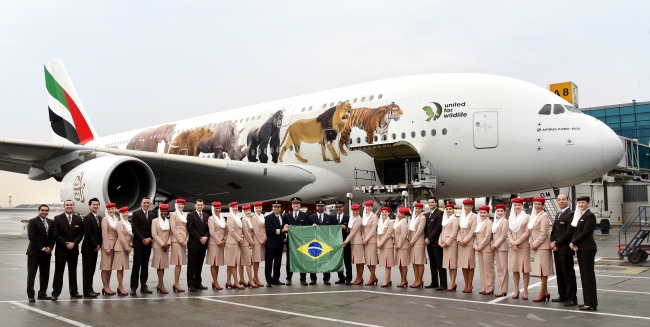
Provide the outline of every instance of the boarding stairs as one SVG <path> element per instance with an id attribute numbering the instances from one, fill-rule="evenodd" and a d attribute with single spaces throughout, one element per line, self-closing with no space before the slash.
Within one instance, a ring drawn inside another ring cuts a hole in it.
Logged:
<path id="1" fill-rule="evenodd" d="M 648 253 L 650 250 L 650 244 L 647 242 L 650 235 L 650 229 L 648 226 L 648 218 L 650 205 L 641 205 L 637 209 L 621 227 L 618 234 L 619 237 L 618 252 L 620 259 L 627 257 L 629 262 L 634 263 L 638 263 L 644 261 L 648 258 Z M 642 243 L 645 239 L 646 243 Z"/>

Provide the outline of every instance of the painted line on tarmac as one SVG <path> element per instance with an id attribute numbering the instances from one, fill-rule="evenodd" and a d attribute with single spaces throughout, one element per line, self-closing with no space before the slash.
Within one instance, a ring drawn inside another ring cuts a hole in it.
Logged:
<path id="1" fill-rule="evenodd" d="M 501 306 L 515 307 L 531 309 L 554 311 L 558 311 L 563 312 L 589 314 L 616 317 L 635 319 L 646 320 L 650 321 L 650 317 L 635 316 L 609 313 L 605 313 L 596 311 L 592 311 L 572 310 L 552 308 L 541 307 L 521 305 L 498 303 L 493 303 L 471 300 L 457 299 L 436 297 L 420 295 L 410 294 L 404 294 L 376 291 L 364 290 L 360 290 L 360 292 L 364 292 L 389 295 L 400 296 L 412 297 L 425 298 L 436 300 L 451 301 L 460 302 L 481 304 Z"/>
<path id="2" fill-rule="evenodd" d="M 60 316 L 41 310 L 19 302 L 13 301 L 11 302 L 7 302 L 12 304 L 31 311 L 47 316 L 75 326 L 85 327 L 90 325 L 85 324 Z"/>
<path id="3" fill-rule="evenodd" d="M 613 292 L 626 293 L 639 294 L 650 295 L 650 292 L 645 292 L 631 291 L 617 290 L 603 289 L 597 288 L 597 291 L 600 292 L 600 291 L 607 292 Z M 553 286 L 549 285 L 548 287 L 552 287 L 557 288 L 557 286 Z M 581 290 L 584 288 L 577 288 L 577 290 Z"/>
<path id="4" fill-rule="evenodd" d="M 282 310 L 273 309 L 256 306 L 227 301 L 204 297 L 197 297 L 197 299 L 201 299 L 203 300 L 244 307 L 261 310 L 290 315 L 308 318 L 333 322 L 352 325 L 373 327 L 377 327 L 380 325 L 375 325 L 350 321 L 319 316 L 310 315 Z"/>
<path id="5" fill-rule="evenodd" d="M 490 301 L 487 302 L 493 304 L 494 304 L 502 301 L 515 294 L 514 293 L 514 292 L 508 296 L 500 297 Z M 536 287 L 541 285 L 541 281 L 530 285 L 529 284 L 529 289 L 532 288 Z M 557 276 L 553 276 L 549 278 L 548 277 L 548 281 L 551 281 L 557 278 Z M 520 293 L 523 292 L 524 288 L 520 289 Z"/>
<path id="6" fill-rule="evenodd" d="M 604 277 L 619 278 L 623 278 L 640 279 L 650 279 L 650 277 L 637 277 L 629 276 L 611 275 L 594 275 L 597 277 Z M 580 274 L 575 274 L 578 276 L 580 276 Z"/>

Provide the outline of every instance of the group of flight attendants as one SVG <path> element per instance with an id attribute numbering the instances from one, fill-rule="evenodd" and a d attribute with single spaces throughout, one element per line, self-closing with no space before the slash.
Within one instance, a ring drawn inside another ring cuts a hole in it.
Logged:
<path id="1" fill-rule="evenodd" d="M 511 298 L 527 300 L 530 274 L 541 278 L 540 293 L 531 301 L 538 302 L 549 300 L 548 277 L 554 275 L 553 260 L 558 271 L 558 298 L 553 302 L 563 302 L 565 306 L 577 305 L 575 272 L 573 268 L 573 251 L 577 252 L 585 301 L 580 310 L 596 310 L 597 304 L 595 278 L 593 268 L 596 248 L 593 236 L 595 217 L 588 209 L 589 197 L 578 197 L 578 210 L 571 212 L 565 195 L 561 193 L 557 200 L 561 209 L 549 234 L 550 219 L 544 210 L 544 197 L 534 197 L 531 216 L 523 210 L 524 198 L 514 198 L 507 218 L 504 204 L 496 205 L 492 222 L 489 206 L 480 206 L 475 214 L 473 199 L 464 199 L 460 217 L 455 216 L 455 204 L 446 204 L 443 212 L 437 208 L 437 198 L 428 199 L 429 212 L 424 213 L 424 204 L 415 202 L 412 213 L 407 207 L 400 207 L 395 220 L 390 218 L 390 207 L 381 207 L 379 217 L 373 212 L 374 202 L 370 200 L 361 204 L 352 204 L 350 217 L 344 213 L 344 202 L 336 201 L 336 215 L 324 214 L 325 201 L 316 202 L 316 212 L 310 216 L 301 211 L 301 198 L 291 198 L 292 211 L 282 215 L 282 202 L 272 201 L 273 211 L 265 216 L 262 212 L 262 202 L 242 205 L 240 214 L 238 202 L 230 202 L 228 219 L 222 216 L 220 202 L 212 202 L 211 216 L 203 213 L 203 200 L 195 200 L 195 211 L 184 213 L 185 199 L 175 199 L 175 211 L 170 213 L 168 204 L 161 204 L 157 214 L 148 211 L 150 199 L 143 199 L 143 212 L 134 212 L 130 222 L 128 207 L 116 208 L 115 203 L 107 203 L 103 218 L 97 214 L 98 200 L 91 200 L 91 213 L 82 220 L 90 226 L 73 235 L 69 234 L 79 222 L 74 214 L 72 201 L 65 201 L 66 212 L 49 221 L 46 208 L 39 208 L 39 216 L 30 221 L 28 257 L 28 295 L 33 301 L 36 270 L 40 269 L 41 279 L 40 299 L 49 299 L 45 292 L 49 275 L 49 257 L 56 242 L 57 250 L 53 300 L 61 293 L 63 270 L 67 261 L 70 272 L 70 292 L 73 297 L 78 297 L 71 256 L 76 270 L 77 246 L 86 232 L 86 241 L 95 253 L 101 251 L 102 295 L 128 295 L 123 285 L 124 271 L 129 269 L 129 255 L 134 249 L 134 273 L 131 277 L 131 294 L 134 295 L 140 279 L 143 293 L 149 293 L 145 278 L 135 268 L 147 269 L 150 254 L 141 248 L 148 246 L 154 251 L 150 266 L 157 270 L 158 281 L 156 291 L 163 294 L 169 293 L 163 282 L 164 273 L 170 266 L 174 267 L 173 292 L 185 292 L 179 282 L 182 266 L 186 265 L 188 289 L 193 292 L 203 288 L 201 274 L 204 263 L 209 265 L 214 290 L 223 290 L 218 281 L 219 266 L 226 266 L 226 288 L 240 289 L 264 287 L 259 277 L 259 263 L 265 261 L 266 286 L 291 285 L 292 274 L 287 253 L 287 283 L 280 283 L 280 266 L 283 251 L 288 250 L 287 233 L 290 225 L 341 225 L 346 273 L 339 272 L 337 284 L 364 285 L 364 266 L 368 266 L 369 278 L 365 285 L 377 285 L 376 266 L 384 267 L 384 280 L 380 287 L 392 287 L 391 268 L 399 268 L 400 282 L 396 287 L 425 288 L 423 278 L 428 253 L 433 283 L 425 287 L 448 292 L 456 291 L 457 268 L 463 269 L 464 293 L 472 293 L 475 268 L 478 261 L 481 295 L 492 295 L 495 291 L 495 259 L 499 291 L 494 297 L 505 297 L 508 292 L 508 271 L 512 272 L 515 290 Z M 86 260 L 90 263 L 88 270 L 94 270 L 91 257 L 84 256 L 84 296 L 95 297 L 99 294 L 92 291 L 92 273 L 86 274 Z M 110 277 L 113 270 L 117 272 L 117 293 L 110 289 Z M 408 266 L 412 266 L 414 281 L 408 286 Z M 356 265 L 356 278 L 352 283 L 351 264 Z M 306 274 L 301 273 L 300 283 L 306 286 Z M 316 274 L 311 274 L 311 285 L 316 284 Z M 324 284 L 329 285 L 329 274 L 324 274 Z M 530 258 L 531 249 L 535 253 L 532 265 Z M 523 295 L 519 287 L 523 278 Z M 447 269 L 450 277 L 449 285 L 446 277 Z"/>

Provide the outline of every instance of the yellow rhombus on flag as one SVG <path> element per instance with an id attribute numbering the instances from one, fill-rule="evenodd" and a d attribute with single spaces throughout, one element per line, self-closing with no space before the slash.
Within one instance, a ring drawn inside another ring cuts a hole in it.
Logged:
<path id="1" fill-rule="evenodd" d="M 328 253 L 334 249 L 323 242 L 316 239 L 313 239 L 303 245 L 296 250 L 315 260 Z"/>

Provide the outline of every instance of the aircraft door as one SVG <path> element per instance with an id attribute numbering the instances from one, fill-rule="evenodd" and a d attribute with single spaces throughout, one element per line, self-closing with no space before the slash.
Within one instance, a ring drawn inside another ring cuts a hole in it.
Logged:
<path id="1" fill-rule="evenodd" d="M 473 122 L 474 124 L 473 129 L 474 145 L 476 149 L 490 148 L 494 148 L 498 146 L 498 115 L 497 111 L 480 111 L 473 114 Z"/>
<path id="2" fill-rule="evenodd" d="M 293 112 L 296 107 L 298 103 L 298 100 L 294 100 L 289 102 L 288 102 L 284 105 L 282 109 L 283 111 L 282 128 L 285 128 L 289 126 L 291 122 L 291 117 L 293 116 Z"/>

